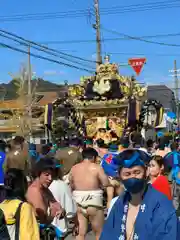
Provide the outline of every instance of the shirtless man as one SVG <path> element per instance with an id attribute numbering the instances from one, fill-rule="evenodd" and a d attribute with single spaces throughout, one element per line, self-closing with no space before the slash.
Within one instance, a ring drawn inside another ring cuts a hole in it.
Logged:
<path id="1" fill-rule="evenodd" d="M 53 177 L 54 171 L 57 166 L 53 160 L 49 158 L 44 158 L 40 160 L 39 160 L 35 167 L 35 171 L 36 177 L 35 179 L 29 187 L 27 193 L 26 197 L 28 202 L 31 203 L 35 210 L 38 221 L 42 224 L 50 224 L 53 220 L 55 216 L 61 217 L 60 216 L 63 212 L 63 211 L 59 203 L 56 202 L 54 198 L 49 189 L 48 189 L 53 180 Z"/>
<path id="2" fill-rule="evenodd" d="M 98 154 L 96 150 L 92 148 L 85 148 L 82 153 L 83 161 L 80 163 L 72 167 L 69 177 L 71 187 L 73 191 L 73 197 L 77 204 L 78 208 L 79 232 L 78 236 L 75 238 L 78 240 L 84 240 L 86 234 L 88 230 L 88 221 L 90 221 L 93 230 L 96 236 L 96 240 L 98 240 L 100 236 L 104 221 L 103 200 L 103 190 L 100 188 L 104 188 L 108 187 L 109 183 L 108 177 L 105 174 L 103 169 L 99 165 L 95 163 Z"/>

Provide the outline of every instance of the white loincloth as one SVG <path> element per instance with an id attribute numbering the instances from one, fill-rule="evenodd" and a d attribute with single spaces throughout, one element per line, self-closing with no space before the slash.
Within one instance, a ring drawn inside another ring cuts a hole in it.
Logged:
<path id="1" fill-rule="evenodd" d="M 80 207 L 85 210 L 84 213 L 86 213 L 86 209 L 89 207 L 94 207 L 99 209 L 103 209 L 103 191 L 99 189 L 100 190 L 86 191 L 73 191 L 73 198 L 79 207 Z"/>

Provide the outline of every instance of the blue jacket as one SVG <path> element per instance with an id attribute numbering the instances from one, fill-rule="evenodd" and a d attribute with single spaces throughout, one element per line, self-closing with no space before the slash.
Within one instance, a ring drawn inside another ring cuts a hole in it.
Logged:
<path id="1" fill-rule="evenodd" d="M 0 185 L 4 184 L 4 171 L 3 166 L 6 156 L 6 154 L 2 151 L 0 151 Z"/>
<path id="2" fill-rule="evenodd" d="M 179 226 L 180 224 L 176 215 L 176 213 L 171 201 L 167 199 L 167 197 L 161 193 L 157 191 L 149 184 L 147 191 L 144 196 L 142 203 L 134 225 L 134 239 L 141 240 L 179 240 L 180 238 Z M 114 204 L 104 225 L 100 239 L 101 240 L 110 240 L 126 239 L 126 224 L 127 210 L 130 197 L 126 191 L 122 196 L 120 196 Z"/>

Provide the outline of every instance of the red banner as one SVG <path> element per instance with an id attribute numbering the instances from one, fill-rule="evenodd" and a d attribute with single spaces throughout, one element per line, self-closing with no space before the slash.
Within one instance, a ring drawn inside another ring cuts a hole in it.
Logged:
<path id="1" fill-rule="evenodd" d="M 129 59 L 128 64 L 129 62 L 129 66 L 130 64 L 132 68 L 133 68 L 137 75 L 139 75 L 143 67 L 146 62 L 146 58 L 132 58 L 134 59 Z"/>

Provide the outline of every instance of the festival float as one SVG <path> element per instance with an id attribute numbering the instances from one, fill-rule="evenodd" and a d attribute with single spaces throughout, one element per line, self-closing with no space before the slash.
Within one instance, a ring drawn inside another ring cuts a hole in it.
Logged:
<path id="1" fill-rule="evenodd" d="M 119 72 L 119 68 L 117 64 L 109 62 L 109 57 L 106 57 L 104 63 L 98 66 L 95 76 L 82 77 L 79 84 L 68 87 L 68 94 L 67 99 L 63 100 L 64 108 L 68 109 L 68 116 L 70 120 L 74 125 L 74 126 L 81 135 L 94 138 L 102 138 L 107 141 L 113 138 L 121 137 L 126 126 L 131 122 L 137 120 L 140 114 L 141 105 L 146 98 L 147 89 L 139 84 L 134 77 L 122 76 Z M 56 106 L 62 104 L 62 99 L 55 103 Z M 132 119 L 133 111 L 136 119 Z"/>
<path id="2" fill-rule="evenodd" d="M 57 138 L 62 136 L 66 136 L 67 129 L 74 129 L 73 131 L 80 136 L 84 138 L 89 137 L 96 139 L 102 138 L 107 142 L 114 140 L 122 136 L 126 128 L 130 127 L 138 129 L 139 131 L 143 128 L 155 127 L 162 122 L 163 108 L 161 104 L 155 100 L 147 100 L 147 89 L 138 83 L 134 77 L 130 76 L 122 76 L 119 71 L 119 66 L 115 63 L 110 63 L 109 57 L 106 57 L 104 63 L 99 65 L 94 76 L 81 77 L 79 84 L 70 85 L 66 84 L 67 90 L 63 97 L 58 98 L 57 93 L 53 94 L 53 98 L 43 99 L 37 102 L 35 97 L 33 99 L 32 112 L 32 129 L 33 135 L 38 134 L 43 135 L 45 129 L 47 140 L 49 135 L 53 136 L 53 132 L 55 131 L 59 133 Z M 22 135 L 25 137 L 28 136 L 29 132 L 27 104 L 27 97 L 22 90 L 16 100 L 8 101 L 2 101 L 0 105 L 0 117 L 4 122 L 0 130 L 4 133 L 14 133 Z M 146 116 L 148 115 L 150 106 L 153 106 L 156 112 L 153 124 L 153 126 L 149 126 L 146 122 Z"/>

